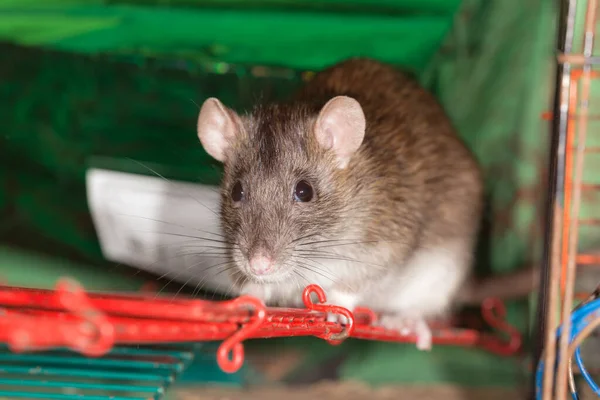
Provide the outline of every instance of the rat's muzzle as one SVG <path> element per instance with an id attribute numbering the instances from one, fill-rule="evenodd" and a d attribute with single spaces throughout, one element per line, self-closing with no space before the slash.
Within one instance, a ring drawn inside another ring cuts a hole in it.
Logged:
<path id="1" fill-rule="evenodd" d="M 258 276 L 265 275 L 273 271 L 275 263 L 272 258 L 265 254 L 264 252 L 260 251 L 253 255 L 249 260 L 249 264 L 248 264 L 250 272 Z"/>

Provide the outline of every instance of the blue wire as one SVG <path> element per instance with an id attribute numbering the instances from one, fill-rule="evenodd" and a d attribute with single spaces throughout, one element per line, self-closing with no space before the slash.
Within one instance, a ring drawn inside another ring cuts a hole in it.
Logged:
<path id="1" fill-rule="evenodd" d="M 582 376 L 588 385 L 596 395 L 600 397 L 600 388 L 596 382 L 593 379 L 585 367 L 582 360 L 579 348 L 575 352 L 575 361 L 579 369 Z"/>
<path id="2" fill-rule="evenodd" d="M 575 310 L 571 315 L 571 320 L 572 328 L 570 333 L 569 342 L 572 342 L 577 335 L 587 326 L 592 319 L 600 317 L 600 299 L 596 299 Z M 591 376 L 585 367 L 582 359 L 580 349 L 577 347 L 574 357 L 577 365 L 585 381 L 592 390 L 600 397 L 600 388 Z M 542 400 L 542 390 L 544 365 L 543 360 L 540 360 L 536 372 L 536 400 Z M 557 338 L 560 338 L 563 329 L 562 324 L 557 330 Z M 572 393 L 573 400 L 579 400 L 577 393 Z"/>

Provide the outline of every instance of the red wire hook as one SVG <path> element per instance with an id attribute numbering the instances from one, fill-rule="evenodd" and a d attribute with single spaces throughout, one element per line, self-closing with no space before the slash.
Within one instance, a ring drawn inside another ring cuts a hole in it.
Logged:
<path id="1" fill-rule="evenodd" d="M 342 327 L 342 331 L 338 333 L 334 333 L 329 330 L 323 335 L 324 339 L 331 343 L 339 343 L 348 337 L 353 333 L 355 325 L 353 314 L 348 309 L 334 305 L 322 304 L 327 302 L 324 290 L 319 285 L 311 284 L 304 289 L 303 294 L 303 301 L 306 308 L 313 311 L 317 311 L 325 313 L 340 314 L 346 317 L 347 321 L 346 325 Z M 311 297 L 313 293 L 317 295 L 318 299 L 321 304 L 316 304 L 312 302 Z"/>
<path id="2" fill-rule="evenodd" d="M 481 335 L 481 347 L 493 353 L 506 356 L 513 355 L 521 349 L 522 343 L 521 333 L 514 327 L 507 323 L 505 319 L 506 315 L 506 309 L 503 303 L 499 299 L 493 298 L 487 298 L 482 304 L 482 316 L 489 326 L 498 331 L 508 336 L 508 341 L 504 341 L 496 337 L 491 338 L 486 335 Z"/>
<path id="3" fill-rule="evenodd" d="M 103 313 L 93 308 L 86 295 L 83 289 L 77 282 L 67 279 L 61 279 L 56 286 L 56 294 L 58 303 L 66 310 L 71 312 L 82 319 L 82 324 L 77 332 L 73 332 L 71 343 L 71 348 L 88 356 L 102 356 L 111 350 L 114 344 L 115 337 L 114 326 L 111 324 Z"/>
<path id="4" fill-rule="evenodd" d="M 241 367 L 244 360 L 244 348 L 242 342 L 262 326 L 266 317 L 266 309 L 264 304 L 259 300 L 253 297 L 247 296 L 242 296 L 230 301 L 225 304 L 227 308 L 238 310 L 241 308 L 249 308 L 254 310 L 254 314 L 250 323 L 244 325 L 236 332 L 224 341 L 219 347 L 217 351 L 217 361 L 220 368 L 227 373 L 236 373 Z M 229 356 L 230 352 L 232 355 L 231 359 Z"/>

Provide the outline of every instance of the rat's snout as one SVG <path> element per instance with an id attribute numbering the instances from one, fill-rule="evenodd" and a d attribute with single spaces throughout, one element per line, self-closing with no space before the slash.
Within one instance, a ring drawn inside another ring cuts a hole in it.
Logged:
<path id="1" fill-rule="evenodd" d="M 249 267 L 251 272 L 257 275 L 263 275 L 269 273 L 273 269 L 274 263 L 273 259 L 264 253 L 265 252 L 260 251 L 255 254 L 250 258 L 249 263 Z"/>

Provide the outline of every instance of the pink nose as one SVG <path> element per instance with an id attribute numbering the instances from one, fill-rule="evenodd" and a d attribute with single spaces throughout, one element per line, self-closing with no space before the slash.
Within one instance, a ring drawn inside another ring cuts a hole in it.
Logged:
<path id="1" fill-rule="evenodd" d="M 265 274 L 271 270 L 273 265 L 273 261 L 267 257 L 262 254 L 259 254 L 252 257 L 249 264 L 251 271 L 256 274 L 259 275 Z"/>

